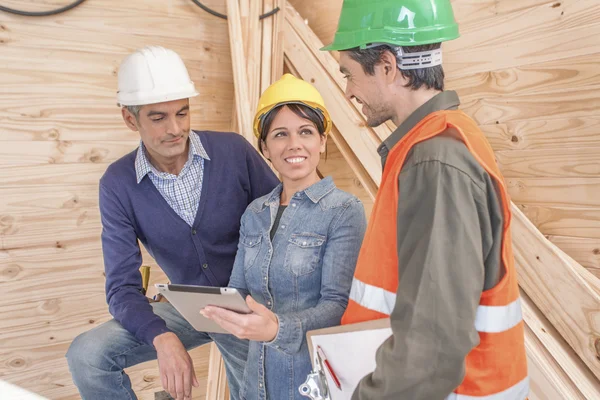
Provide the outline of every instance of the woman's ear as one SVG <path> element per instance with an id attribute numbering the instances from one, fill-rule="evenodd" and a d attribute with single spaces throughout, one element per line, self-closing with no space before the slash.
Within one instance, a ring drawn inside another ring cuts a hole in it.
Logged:
<path id="1" fill-rule="evenodd" d="M 267 160 L 271 161 L 270 158 L 269 152 L 265 140 L 259 139 L 259 145 L 261 146 L 262 152 L 262 153 Z"/>
<path id="2" fill-rule="evenodd" d="M 320 135 L 320 153 L 324 153 L 326 150 L 327 140 L 327 136 L 323 135 Z"/>

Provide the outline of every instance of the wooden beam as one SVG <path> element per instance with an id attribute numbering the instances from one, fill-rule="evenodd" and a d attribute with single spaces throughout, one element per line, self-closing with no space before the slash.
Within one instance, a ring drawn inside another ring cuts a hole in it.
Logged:
<path id="1" fill-rule="evenodd" d="M 274 21 L 275 15 L 262 20 L 261 64 L 260 92 L 262 94 L 272 82 L 272 67 L 273 49 Z M 262 14 L 272 11 L 275 3 L 274 0 L 262 0 Z"/>
<path id="2" fill-rule="evenodd" d="M 261 59 L 262 25 L 259 19 L 262 8 L 262 2 L 259 0 L 252 0 L 250 3 L 250 10 L 248 28 L 248 52 L 246 56 L 248 79 L 248 90 L 250 109 L 252 115 L 256 111 L 260 94 L 261 64 Z"/>
<path id="3" fill-rule="evenodd" d="M 286 0 L 274 0 L 274 5 L 280 9 L 273 17 L 273 29 L 272 50 L 271 81 L 274 82 L 280 79 L 283 74 L 284 60 L 284 33 L 283 31 L 285 23 L 285 19 L 284 15 L 286 7 Z"/>
<path id="4" fill-rule="evenodd" d="M 206 400 L 225 400 L 229 399 L 229 389 L 227 383 L 226 370 L 225 365 L 220 352 L 218 348 L 214 342 L 211 342 L 210 347 L 208 370 L 208 378 L 207 385 Z"/>
<path id="5" fill-rule="evenodd" d="M 255 140 L 252 131 L 252 116 L 250 107 L 245 56 L 244 57 L 243 41 L 240 17 L 240 12 L 238 0 L 227 0 L 227 9 L 229 33 L 233 72 L 235 88 L 235 101 L 237 105 L 237 123 L 239 131 L 249 142 L 254 144 Z"/>
<path id="6" fill-rule="evenodd" d="M 596 340 L 600 339 L 600 281 L 583 267 L 545 238 L 515 205 L 511 207 L 512 217 L 512 240 L 519 284 L 532 300 L 588 367 L 596 377 L 600 378 L 600 365 L 598 361 L 599 354 L 594 346 Z"/>
<path id="7" fill-rule="evenodd" d="M 578 398 L 589 399 L 596 398 L 600 393 L 600 383 L 573 350 L 566 342 L 543 314 L 533 303 L 529 296 L 521 290 L 522 311 L 526 324 L 525 342 L 530 361 L 534 361 L 541 373 L 537 374 L 530 370 L 532 380 L 538 380 L 537 385 L 541 387 L 540 383 L 542 376 L 549 381 L 549 386 L 558 386 L 563 393 L 559 396 L 547 396 L 541 398 L 554 399 L 574 399 Z M 544 387 L 538 390 L 545 391 Z"/>

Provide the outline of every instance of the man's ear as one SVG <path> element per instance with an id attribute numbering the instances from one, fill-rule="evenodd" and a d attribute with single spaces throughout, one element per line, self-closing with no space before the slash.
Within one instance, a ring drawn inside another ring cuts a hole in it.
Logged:
<path id="1" fill-rule="evenodd" d="M 382 53 L 380 60 L 380 64 L 385 77 L 387 83 L 391 83 L 395 81 L 398 73 L 400 72 L 397 67 L 397 62 L 395 54 L 388 50 L 387 50 Z"/>
<path id="2" fill-rule="evenodd" d="M 126 125 L 133 131 L 138 131 L 137 120 L 135 116 L 125 107 L 121 108 L 122 113 L 122 117 Z"/>

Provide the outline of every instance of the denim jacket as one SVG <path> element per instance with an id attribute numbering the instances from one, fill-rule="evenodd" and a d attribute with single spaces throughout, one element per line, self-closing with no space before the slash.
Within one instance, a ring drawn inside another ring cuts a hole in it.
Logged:
<path id="1" fill-rule="evenodd" d="M 366 220 L 363 205 L 356 197 L 336 188 L 331 177 L 326 177 L 302 191 L 295 193 L 281 217 L 277 231 L 271 243 L 270 232 L 278 210 L 282 188 L 281 184 L 268 194 L 251 203 L 242 217 L 238 249 L 229 286 L 240 289 L 274 312 L 278 316 L 279 328 L 277 336 L 270 342 L 250 341 L 247 361 L 240 396 L 244 400 L 265 399 L 275 400 L 306 399 L 297 391 L 312 369 L 306 338 L 306 331 L 338 325 L 346 308 L 356 262 L 366 227 Z"/>

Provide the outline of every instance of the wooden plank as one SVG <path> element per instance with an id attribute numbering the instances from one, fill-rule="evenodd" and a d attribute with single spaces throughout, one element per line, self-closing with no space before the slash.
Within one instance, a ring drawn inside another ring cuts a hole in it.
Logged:
<path id="1" fill-rule="evenodd" d="M 250 8 L 248 28 L 248 52 L 246 55 L 246 62 L 248 78 L 248 90 L 250 110 L 252 114 L 256 111 L 260 94 L 261 62 L 261 51 L 262 25 L 259 20 L 262 8 L 261 0 L 255 0 L 250 2 Z"/>
<path id="2" fill-rule="evenodd" d="M 600 281 L 573 260 L 546 239 L 514 204 L 511 209 L 512 215 L 512 240 L 519 282 L 521 287 L 588 367 L 596 377 L 600 379 L 600 366 L 597 362 L 598 355 L 594 346 L 594 340 L 600 336 Z"/>
<path id="3" fill-rule="evenodd" d="M 521 149 L 564 149 L 570 147 L 600 147 L 600 117 L 588 116 L 575 118 L 540 120 L 518 120 L 502 123 L 479 126 L 486 135 L 495 151 Z"/>
<path id="4" fill-rule="evenodd" d="M 0 168 L 0 180 L 4 188 L 20 187 L 66 185 L 85 185 L 91 182 L 98 182 L 100 178 L 107 168 L 107 164 L 79 163 L 73 164 L 57 164 L 26 166 L 21 166 Z"/>
<path id="5" fill-rule="evenodd" d="M 600 16 L 600 4 L 595 0 L 563 0 L 559 2 L 548 1 L 541 3 L 537 0 L 520 2 L 518 10 L 506 4 L 503 10 L 487 18 L 479 18 L 464 22 L 459 19 L 461 36 L 460 40 L 464 46 L 471 48 L 503 43 L 512 43 L 529 35 L 543 35 L 559 31 L 563 32 L 572 28 L 591 27 L 597 24 Z M 511 3 L 504 0 L 497 3 Z"/>
<path id="6" fill-rule="evenodd" d="M 1 378 L 21 387 L 25 387 L 37 393 L 42 394 L 50 399 L 81 399 L 73 383 L 64 356 L 68 348 L 68 344 L 58 344 L 36 348 L 23 349 L 13 352 L 1 353 L 0 360 L 9 373 Z M 158 366 L 156 361 L 151 361 L 126 369 L 132 382 L 132 386 L 139 399 L 154 400 L 154 393 L 162 390 L 158 372 Z M 209 346 L 201 346 L 189 352 L 195 367 L 196 374 L 200 384 L 199 388 L 193 388 L 193 394 L 192 399 L 205 399 L 208 365 Z"/>
<path id="7" fill-rule="evenodd" d="M 346 83 L 343 79 L 342 75 L 339 70 L 339 63 L 333 58 L 329 52 L 321 51 L 323 44 L 310 28 L 307 27 L 299 13 L 290 5 L 288 5 L 286 15 L 286 21 L 295 31 L 305 44 L 307 48 L 320 63 L 326 71 L 331 79 L 336 83 L 342 93 L 345 92 Z M 370 129 L 377 135 L 376 139 L 380 142 L 386 139 L 391 133 L 390 129 L 384 124 Z M 356 102 L 350 102 L 365 120 L 364 115 Z"/>
<path id="8" fill-rule="evenodd" d="M 527 33 L 513 40 L 509 46 L 503 41 L 475 46 L 477 34 L 470 35 L 472 40 L 464 39 L 444 42 L 444 69 L 448 77 L 456 77 L 465 76 L 477 73 L 545 62 L 560 59 L 576 58 L 600 52 L 600 44 L 596 39 L 600 31 L 600 24 L 547 32 L 541 32 Z"/>
<path id="9" fill-rule="evenodd" d="M 547 238 L 563 251 L 582 265 L 589 271 L 599 278 L 600 278 L 600 239 L 592 238 L 586 238 L 566 236 L 548 235 Z"/>
<path id="10" fill-rule="evenodd" d="M 514 120 L 523 120 L 560 119 L 596 116 L 600 107 L 600 85 L 587 88 L 556 93 L 551 96 L 541 94 L 514 96 L 505 96 L 494 98 L 482 98 L 465 103 L 460 107 L 479 124 L 487 124 L 504 123 Z"/>
<path id="11" fill-rule="evenodd" d="M 271 82 L 274 82 L 280 79 L 283 74 L 284 62 L 284 31 L 285 18 L 284 14 L 287 1 L 285 0 L 274 0 L 274 5 L 280 9 L 273 17 L 273 35 L 272 44 L 273 48 L 272 52 L 271 77 Z"/>
<path id="12" fill-rule="evenodd" d="M 572 177 L 577 178 L 596 177 L 600 176 L 600 147 L 589 147 L 581 148 L 572 146 L 567 148 L 559 149 L 525 150 L 520 150 L 498 151 L 495 153 L 497 161 L 501 169 L 503 176 L 512 178 L 547 177 L 565 178 Z"/>
<path id="13" fill-rule="evenodd" d="M 557 331 L 523 291 L 521 291 L 523 317 L 526 321 L 525 342 L 530 361 L 537 365 L 537 371 L 531 370 L 532 391 L 536 393 L 544 393 L 544 396 L 537 396 L 537 398 L 555 399 L 573 399 L 577 398 L 588 399 L 597 398 L 600 394 L 600 382 L 591 372 L 564 340 Z M 563 393 L 559 396 L 547 396 L 548 388 Z M 540 347 L 546 351 L 539 351 Z M 538 351 L 533 351 L 536 346 Z"/>
<path id="14" fill-rule="evenodd" d="M 450 77 L 446 82 L 446 89 L 457 90 L 462 102 L 467 102 L 473 99 L 494 97 L 504 95 L 520 95 L 543 94 L 565 91 L 573 91 L 579 88 L 585 88 L 591 85 L 597 85 L 600 81 L 600 72 L 597 67 L 600 62 L 600 52 L 586 56 L 549 61 L 542 63 L 485 72 L 454 78 Z"/>
<path id="15" fill-rule="evenodd" d="M 217 346 L 214 342 L 210 344 L 210 350 L 208 368 L 208 378 L 206 396 L 206 400 L 224 400 L 229 399 L 229 392 L 224 361 Z"/>
<path id="16" fill-rule="evenodd" d="M 66 13 L 56 15 L 53 17 L 61 20 L 78 18 L 90 16 L 97 16 L 99 11 L 110 13 L 106 15 L 113 16 L 111 12 L 115 12 L 114 16 L 118 16 L 120 11 L 137 12 L 141 12 L 146 13 L 150 16 L 185 17 L 206 20 L 208 23 L 222 20 L 218 19 L 202 10 L 191 2 L 158 2 L 130 1 L 118 8 L 107 10 L 107 4 L 111 2 L 107 0 L 87 2 Z M 73 1 L 65 0 L 7 0 L 2 3 L 7 7 L 32 11 L 45 11 L 68 5 Z M 223 14 L 227 12 L 224 2 L 217 0 L 206 0 L 202 2 L 212 9 Z M 31 19 L 28 17 L 10 15 L 11 18 L 26 20 Z M 114 22 L 119 22 L 118 18 L 117 21 L 106 21 L 104 25 Z M 221 23 L 221 30 L 226 31 L 223 23 Z M 122 19 L 127 16 L 121 15 Z M 98 26 L 103 26 L 99 22 Z"/>
<path id="17" fill-rule="evenodd" d="M 229 34 L 235 87 L 235 100 L 237 107 L 237 123 L 240 133 L 251 143 L 256 144 L 252 132 L 252 122 L 247 81 L 247 75 L 241 27 L 239 6 L 237 0 L 227 0 Z"/>
<path id="18" fill-rule="evenodd" d="M 548 207 L 532 205 L 519 205 L 519 207 L 531 222 L 545 235 L 569 236 L 600 239 L 600 207 L 596 208 L 578 208 L 556 207 Z"/>
<path id="19" fill-rule="evenodd" d="M 600 178 L 507 178 L 506 181 L 509 192 L 512 199 L 516 204 L 522 204 L 555 207 L 600 207 Z"/>
<path id="20" fill-rule="evenodd" d="M 530 381 L 530 391 L 528 397 L 529 400 L 567 399 L 586 399 L 569 377 L 560 367 L 550 352 L 544 350 L 539 342 L 526 324 L 525 329 L 525 347 L 527 355 L 528 365 L 528 374 Z"/>
<path id="21" fill-rule="evenodd" d="M 55 295 L 44 300 L 26 301 L 22 298 L 20 303 L 1 305 L 0 310 L 2 332 L 0 336 L 2 340 L 2 351 L 11 351 L 21 348 L 49 345 L 56 343 L 69 343 L 75 336 L 96 326 L 110 319 L 102 287 L 102 283 L 99 279 L 94 286 L 100 287 L 100 291 L 78 292 L 66 296 L 68 289 L 60 290 L 59 286 L 54 287 Z"/>
<path id="22" fill-rule="evenodd" d="M 152 35 L 152 42 L 173 49 L 197 48 L 200 39 L 202 44 L 209 44 L 212 51 L 225 55 L 227 51 L 227 41 L 224 35 L 226 31 L 222 22 L 203 13 L 203 22 L 198 24 L 198 13 L 191 14 L 189 19 L 168 18 L 163 15 L 161 20 L 150 17 L 161 28 L 156 30 L 154 26 L 142 20 L 135 21 L 135 15 L 128 15 L 124 9 L 114 7 L 122 13 L 112 19 L 120 22 L 108 26 L 99 24 L 98 15 L 104 11 L 97 10 L 95 17 L 89 13 L 87 18 L 81 18 L 73 14 L 71 18 L 60 17 L 27 19 L 3 13 L 1 21 L 6 30 L 0 30 L 0 40 L 4 41 L 4 46 L 16 46 L 20 49 L 40 50 L 45 54 L 49 54 L 53 51 L 66 49 L 79 52 L 94 52 L 112 56 L 117 55 L 122 58 L 140 45 L 139 35 Z M 193 60 L 209 60 L 211 56 L 210 52 L 192 51 L 186 50 L 186 58 Z M 115 36 L 119 36 L 120 40 L 114 40 Z M 130 25 L 133 31 L 127 31 Z M 91 26 L 86 30 L 86 24 Z M 85 30 L 89 34 L 82 34 Z M 163 6 L 163 12 L 167 9 Z M 195 14 L 196 20 L 192 20 Z"/>
<path id="23" fill-rule="evenodd" d="M 270 85 L 273 81 L 271 80 L 272 76 L 273 41 L 274 31 L 273 27 L 274 25 L 274 16 L 262 19 L 261 58 L 261 62 L 260 67 L 261 71 L 260 88 L 261 95 Z M 262 3 L 263 6 L 262 11 L 263 14 L 269 12 L 274 9 L 275 0 L 263 0 Z"/>
<path id="24" fill-rule="evenodd" d="M 343 95 L 338 87 L 318 61 L 307 48 L 305 44 L 288 23 L 285 26 L 285 55 L 304 80 L 312 83 L 322 95 L 332 117 L 336 122 L 338 128 L 343 134 L 349 146 L 361 161 L 373 181 L 378 184 L 381 179 L 381 166 L 380 159 L 376 151 L 377 143 L 376 136 L 369 128 L 365 126 L 363 118 Z M 352 135 L 345 132 L 353 132 Z"/>
<path id="25" fill-rule="evenodd" d="M 124 156 L 134 150 L 139 145 L 139 141 L 118 141 L 114 142 L 110 141 L 68 141 L 61 140 L 57 141 L 39 141 L 35 142 L 25 141 L 4 141 L 0 147 L 0 166 L 29 165 L 71 163 L 110 163 Z"/>

